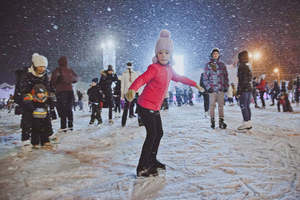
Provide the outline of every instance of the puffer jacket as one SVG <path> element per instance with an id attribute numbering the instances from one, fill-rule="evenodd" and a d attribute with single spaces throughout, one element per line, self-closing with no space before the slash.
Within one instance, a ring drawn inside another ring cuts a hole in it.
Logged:
<path id="1" fill-rule="evenodd" d="M 162 65 L 158 63 L 154 63 L 156 64 L 151 64 L 148 68 L 146 72 L 145 72 L 136 79 L 128 89 L 136 91 L 145 84 L 147 84 L 138 99 L 138 104 L 143 107 L 147 109 L 156 111 L 160 110 L 163 101 L 171 80 L 192 86 L 196 86 L 196 82 L 193 81 L 183 76 L 177 75 L 170 65 Z"/>
<path id="2" fill-rule="evenodd" d="M 228 79 L 228 73 L 225 64 L 219 61 L 219 59 L 217 60 L 211 59 L 210 62 L 207 63 L 204 70 L 203 81 L 204 84 L 206 89 L 209 90 L 210 88 L 215 92 L 227 90 L 229 86 Z M 218 77 L 218 82 L 216 83 L 214 83 L 213 77 L 216 76 Z M 214 69 L 215 67 L 215 71 Z"/>
<path id="3" fill-rule="evenodd" d="M 239 63 L 238 66 L 238 91 L 238 95 L 242 94 L 244 92 L 252 92 L 252 73 L 249 66 L 249 63 Z"/>
<path id="4" fill-rule="evenodd" d="M 55 87 L 56 93 L 58 93 L 64 91 L 73 91 L 72 84 L 77 82 L 78 81 L 78 77 L 76 73 L 70 68 L 68 66 L 67 62 L 67 58 L 64 56 L 62 56 L 58 61 L 59 67 L 56 68 L 53 72 L 51 76 L 51 85 L 54 89 Z"/>

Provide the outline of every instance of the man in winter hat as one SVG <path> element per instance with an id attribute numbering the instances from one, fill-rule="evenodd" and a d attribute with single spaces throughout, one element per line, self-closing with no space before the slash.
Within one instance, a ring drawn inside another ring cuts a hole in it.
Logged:
<path id="1" fill-rule="evenodd" d="M 220 56 L 220 52 L 218 48 L 215 48 L 211 51 L 210 56 L 210 60 L 206 65 L 204 70 L 203 81 L 204 84 L 209 94 L 209 100 L 210 104 L 209 106 L 211 122 L 211 128 L 215 129 L 215 111 L 216 103 L 218 103 L 219 124 L 219 128 L 224 129 L 225 129 L 227 125 L 225 124 L 224 119 L 224 93 L 227 92 L 229 86 L 228 79 L 228 75 L 226 67 L 224 63 L 219 60 Z"/>

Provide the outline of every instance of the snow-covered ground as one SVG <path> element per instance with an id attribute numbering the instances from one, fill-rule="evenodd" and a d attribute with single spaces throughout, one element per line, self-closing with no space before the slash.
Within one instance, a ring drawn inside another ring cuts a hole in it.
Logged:
<path id="1" fill-rule="evenodd" d="M 244 133 L 239 133 L 234 130 L 242 122 L 242 116 L 238 106 L 225 106 L 225 120 L 229 127 L 225 130 L 212 130 L 209 126 L 209 119 L 203 117 L 203 104 L 196 104 L 195 106 L 171 107 L 169 111 L 165 111 L 161 113 L 163 121 L 164 133 L 159 150 L 158 159 L 162 162 L 167 164 L 167 171 L 160 171 L 159 177 L 141 178 L 135 178 L 136 167 L 145 135 L 145 127 L 137 127 L 137 119 L 129 119 L 126 127 L 122 129 L 119 117 L 112 126 L 108 124 L 106 109 L 102 114 L 105 123 L 100 128 L 88 126 L 90 112 L 75 111 L 75 131 L 66 133 L 58 134 L 59 144 L 54 145 L 54 150 L 46 150 L 42 149 L 30 151 L 22 148 L 18 142 L 20 131 L 18 125 L 20 118 L 1 110 L 0 129 L 1 138 L 0 173 L 0 199 L 31 199 L 35 200 L 52 199 L 81 199 L 190 199 L 247 199 L 256 200 L 267 199 L 278 199 L 293 200 L 300 199 L 300 108 L 293 105 L 296 113 L 278 113 L 275 107 L 268 107 L 264 110 L 252 108 L 254 130 Z M 59 129 L 59 123 L 57 119 L 52 123 L 55 130 Z"/>

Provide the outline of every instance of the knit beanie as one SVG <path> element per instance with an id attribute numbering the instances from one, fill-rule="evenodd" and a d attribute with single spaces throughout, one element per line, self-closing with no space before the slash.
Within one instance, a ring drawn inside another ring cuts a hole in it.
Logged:
<path id="1" fill-rule="evenodd" d="M 39 53 L 34 53 L 32 56 L 32 62 L 35 67 L 42 66 L 46 67 L 46 69 L 48 65 L 48 61 L 46 57 L 38 54 Z"/>
<path id="2" fill-rule="evenodd" d="M 171 55 L 173 54 L 173 42 L 170 37 L 171 37 L 171 35 L 169 31 L 165 29 L 161 30 L 159 39 L 158 40 L 156 43 L 155 51 L 155 55 L 157 55 L 160 50 L 168 50 Z"/>

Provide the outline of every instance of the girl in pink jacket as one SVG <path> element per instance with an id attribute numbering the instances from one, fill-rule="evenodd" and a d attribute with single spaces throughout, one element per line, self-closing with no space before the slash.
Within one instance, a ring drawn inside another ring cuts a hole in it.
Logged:
<path id="1" fill-rule="evenodd" d="M 146 85 L 142 93 L 138 98 L 139 114 L 145 126 L 147 134 L 145 141 L 143 145 L 141 154 L 137 168 L 137 176 L 141 176 L 145 177 L 158 175 L 157 169 L 165 169 L 165 165 L 159 162 L 156 157 L 161 138 L 163 135 L 162 123 L 159 111 L 169 86 L 170 80 L 171 80 L 195 87 L 201 91 L 205 91 L 193 81 L 183 76 L 181 76 L 175 73 L 170 64 L 172 58 L 173 48 L 173 42 L 170 38 L 170 32 L 166 30 L 162 30 L 160 33 L 160 37 L 156 43 L 155 52 L 155 56 L 153 59 L 153 64 L 150 65 L 147 70 L 134 81 L 127 92 L 126 97 L 128 101 L 132 101 L 139 88 L 146 84 Z"/>

